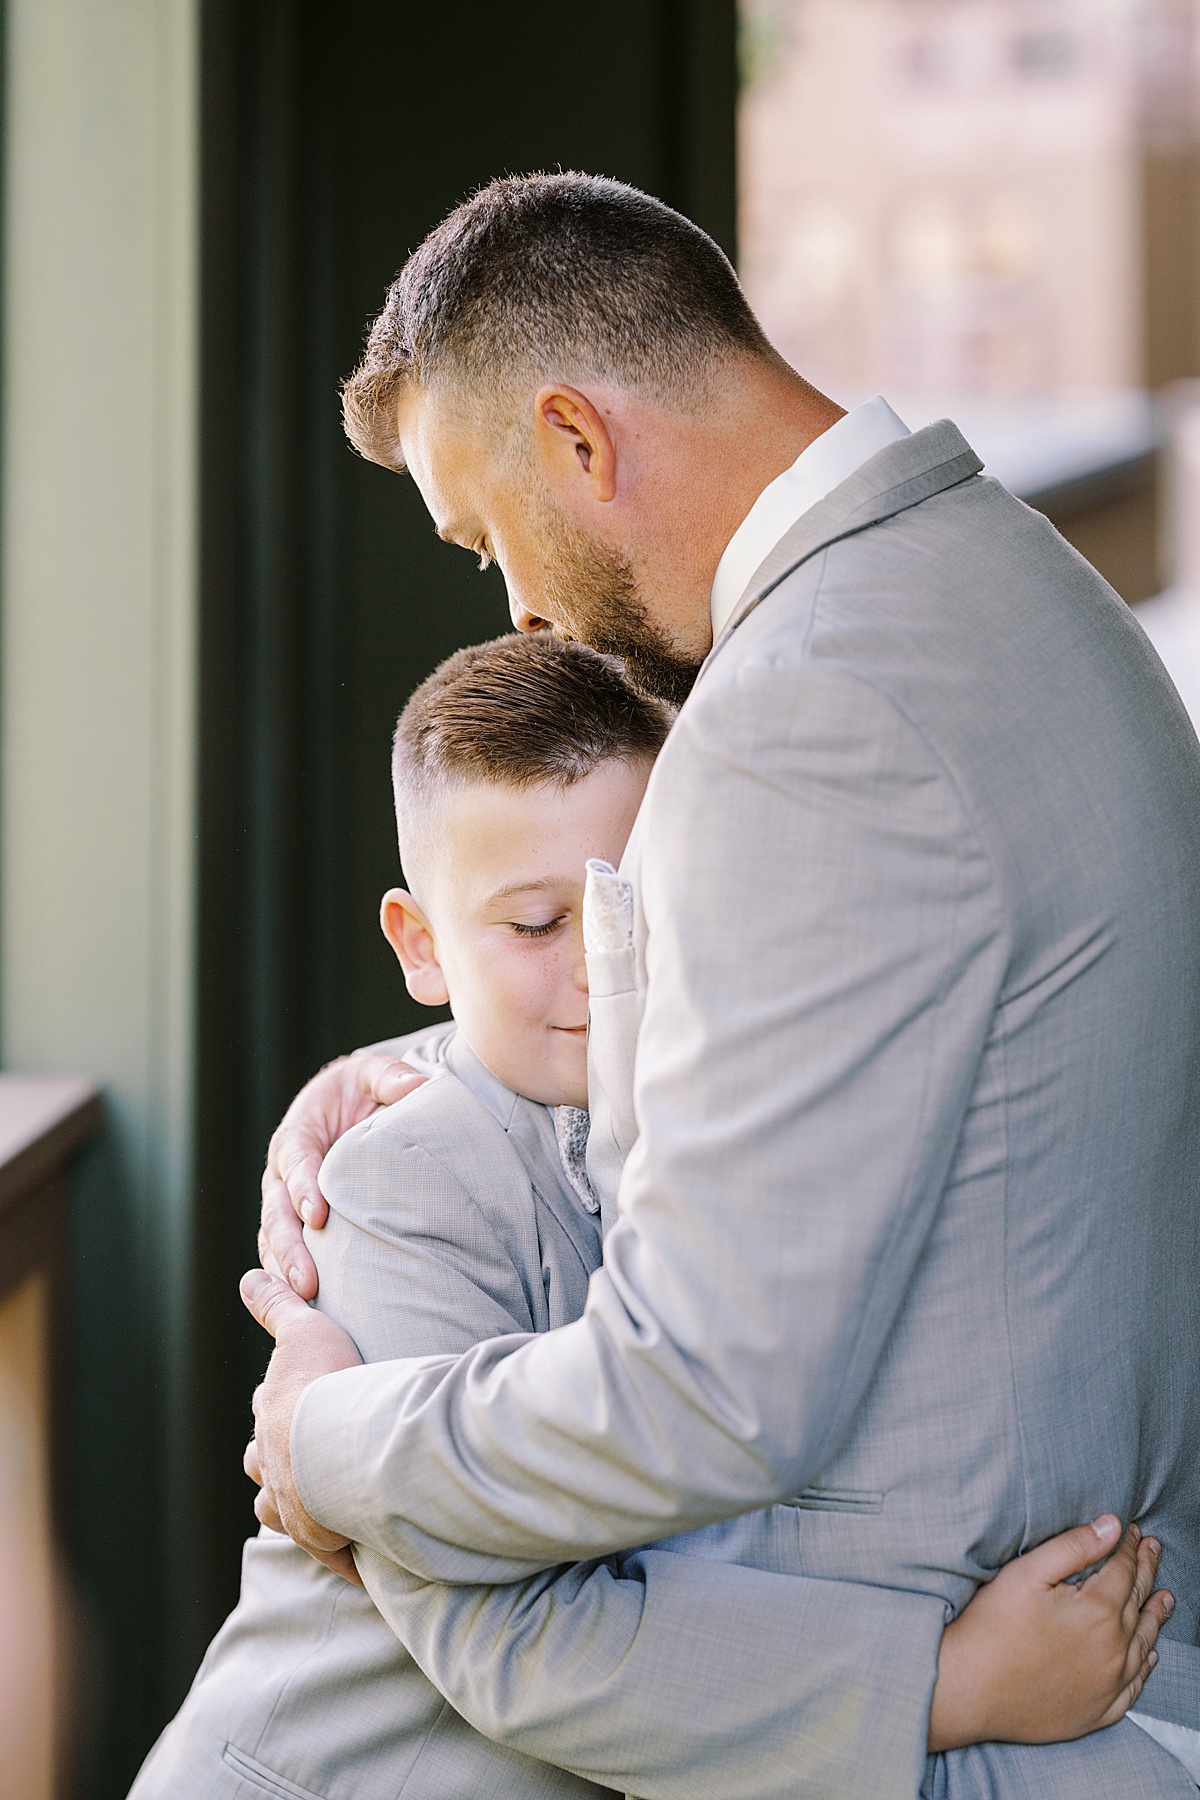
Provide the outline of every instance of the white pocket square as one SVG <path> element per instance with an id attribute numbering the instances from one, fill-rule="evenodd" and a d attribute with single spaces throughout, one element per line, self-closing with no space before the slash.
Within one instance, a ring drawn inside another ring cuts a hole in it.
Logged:
<path id="1" fill-rule="evenodd" d="M 583 929 L 586 952 L 607 952 L 628 949 L 633 943 L 633 884 L 605 861 L 591 858 L 586 865 L 586 880 L 583 904 Z"/>

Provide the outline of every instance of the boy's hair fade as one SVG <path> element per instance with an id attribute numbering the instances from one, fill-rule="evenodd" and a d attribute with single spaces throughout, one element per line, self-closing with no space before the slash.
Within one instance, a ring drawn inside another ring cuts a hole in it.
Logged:
<path id="1" fill-rule="evenodd" d="M 371 328 L 363 361 L 342 387 L 346 435 L 365 458 L 395 468 L 403 466 L 395 422 L 398 400 L 408 383 L 446 382 L 468 400 L 563 379 L 596 379 L 643 387 L 672 402 L 690 404 L 718 365 L 737 355 L 776 359 L 725 255 L 702 229 L 655 198 L 615 180 L 574 172 L 499 178 L 454 210 L 406 260 Z"/>
<path id="2" fill-rule="evenodd" d="M 633 688 L 616 660 L 573 642 L 562 642 L 545 633 L 515 634 L 460 650 L 443 662 L 415 691 L 399 716 L 393 743 L 392 773 L 398 819 L 413 805 L 425 806 L 447 789 L 481 782 L 521 789 L 541 782 L 572 786 L 606 760 L 652 761 L 664 742 L 674 716 L 670 708 Z"/>

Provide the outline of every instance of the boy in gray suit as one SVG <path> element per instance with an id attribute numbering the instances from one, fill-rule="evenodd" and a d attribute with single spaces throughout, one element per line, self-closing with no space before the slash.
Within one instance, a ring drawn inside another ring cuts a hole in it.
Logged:
<path id="1" fill-rule="evenodd" d="M 1139 1694 L 1168 1597 L 1151 1593 L 1158 1547 L 1132 1531 L 1099 1575 L 1064 1585 L 1117 1544 L 1118 1522 L 1104 1518 L 1013 1563 L 945 1630 L 940 1598 L 806 1578 L 800 1556 L 799 1499 L 650 1548 L 549 1572 L 504 1588 L 428 1585 L 360 1546 L 353 1586 L 268 1529 L 245 1547 L 242 1597 L 134 1787 L 134 1800 L 266 1794 L 327 1799 L 578 1796 L 614 1788 L 675 1799 L 915 1793 L 924 1771 L 927 1720 L 935 1749 L 995 1736 L 1060 1738 L 1114 1722 Z M 311 1244 L 320 1266 L 320 1307 L 349 1332 L 366 1360 L 461 1352 L 489 1337 L 542 1332 L 580 1316 L 601 1251 L 598 1210 L 585 1173 L 588 996 L 581 917 L 587 859 L 619 860 L 670 719 L 665 708 L 637 694 L 608 660 L 575 645 L 519 636 L 457 654 L 415 693 L 397 727 L 394 768 L 400 841 L 410 887 L 386 894 L 381 919 L 415 999 L 453 1006 L 455 1020 L 403 1042 L 429 1084 L 342 1138 L 321 1173 L 332 1217 Z"/>

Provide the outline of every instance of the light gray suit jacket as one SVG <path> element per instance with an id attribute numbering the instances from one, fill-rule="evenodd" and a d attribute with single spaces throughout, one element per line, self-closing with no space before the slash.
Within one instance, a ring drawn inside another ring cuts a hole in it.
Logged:
<path id="1" fill-rule="evenodd" d="M 724 1567 L 719 1545 L 700 1533 L 692 1558 L 681 1543 L 542 1575 L 501 1590 L 430 1586 L 369 1551 L 359 1552 L 368 1594 L 344 1584 L 283 1538 L 265 1531 L 245 1547 L 241 1601 L 212 1645 L 184 1706 L 149 1757 L 131 1800 L 209 1800 L 260 1793 L 325 1800 L 467 1800 L 577 1800 L 617 1788 L 666 1800 L 788 1800 L 799 1791 L 835 1796 L 849 1778 L 857 1791 L 903 1800 L 918 1780 L 944 1608 L 932 1598 L 788 1577 L 792 1551 L 768 1513 L 744 1566 Z M 366 1357 L 397 1357 L 417 1349 L 455 1353 L 495 1334 L 541 1332 L 578 1316 L 600 1254 L 600 1226 L 562 1170 L 550 1112 L 514 1096 L 445 1028 L 399 1047 L 438 1077 L 425 1089 L 346 1136 L 326 1160 L 321 1179 L 333 1209 L 328 1226 L 309 1240 L 319 1265 L 321 1305 L 350 1331 Z"/>
<path id="2" fill-rule="evenodd" d="M 1146 1710 L 1200 1723 L 1193 1650 L 1200 1604 L 1200 753 L 1181 704 L 1131 614 L 1053 528 L 988 479 L 955 427 L 943 422 L 886 448 L 799 522 L 759 572 L 740 617 L 717 645 L 658 762 L 627 863 L 636 889 L 634 1130 L 613 1224 L 582 1320 L 538 1340 L 334 1375 L 307 1390 L 292 1435 L 300 1492 L 316 1516 L 420 1574 L 457 1580 L 510 1576 L 802 1494 L 791 1514 L 799 1563 L 810 1574 L 939 1596 L 954 1608 L 1011 1555 L 1104 1508 L 1141 1519 L 1164 1540 L 1163 1574 L 1179 1601 Z M 1074 1747 L 947 1757 L 927 1774 L 939 1793 L 1155 1794 L 1192 1791 L 1182 1770 L 1130 1724 Z"/>

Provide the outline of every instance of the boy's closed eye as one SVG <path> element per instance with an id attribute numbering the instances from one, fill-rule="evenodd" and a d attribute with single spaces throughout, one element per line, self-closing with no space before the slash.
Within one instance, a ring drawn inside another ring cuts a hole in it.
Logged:
<path id="1" fill-rule="evenodd" d="M 550 935 L 565 923 L 566 915 L 560 915 L 542 923 L 527 923 L 516 921 L 509 921 L 510 927 L 518 936 L 529 938 L 540 938 Z"/>
<path id="2" fill-rule="evenodd" d="M 586 1106 L 588 992 L 582 916 L 587 861 L 593 856 L 620 860 L 645 789 L 650 762 L 610 756 L 574 779 L 511 783 L 476 779 L 447 785 L 432 803 L 417 797 L 401 815 L 401 852 L 418 893 L 390 889 L 381 909 L 381 923 L 402 964 L 410 994 L 424 1005 L 450 1004 L 462 1038 L 483 1064 L 517 1094 L 544 1104 Z"/>

